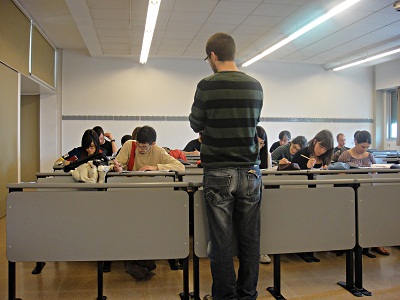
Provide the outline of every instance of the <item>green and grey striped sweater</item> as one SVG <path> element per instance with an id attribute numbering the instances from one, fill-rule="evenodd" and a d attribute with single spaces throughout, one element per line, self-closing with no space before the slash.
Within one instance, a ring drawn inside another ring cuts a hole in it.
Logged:
<path id="1" fill-rule="evenodd" d="M 256 127 L 259 121 L 261 111 L 263 103 L 263 92 L 261 84 L 255 79 L 242 72 L 236 71 L 222 71 L 201 80 L 198 84 L 189 118 L 192 129 L 196 132 L 203 131 L 201 150 L 201 160 L 204 167 L 215 168 L 234 166 L 255 165 L 260 163 L 258 155 L 259 148 L 256 131 Z"/>

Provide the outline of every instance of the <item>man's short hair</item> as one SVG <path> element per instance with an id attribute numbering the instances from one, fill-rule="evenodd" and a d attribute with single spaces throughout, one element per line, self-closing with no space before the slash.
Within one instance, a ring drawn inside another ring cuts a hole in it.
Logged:
<path id="1" fill-rule="evenodd" d="M 131 140 L 132 140 L 132 136 L 130 135 L 124 135 L 121 139 L 121 145 L 123 145 L 126 141 Z"/>
<path id="2" fill-rule="evenodd" d="M 154 142 L 156 142 L 156 137 L 157 137 L 155 129 L 149 126 L 145 126 L 141 127 L 137 134 L 136 141 L 142 144 L 147 144 L 145 143 L 151 144 Z"/>
<path id="3" fill-rule="evenodd" d="M 345 135 L 342 133 L 338 133 L 340 134 L 337 134 L 336 138 L 338 142 L 340 136 L 344 135 L 343 136 Z"/>
<path id="4" fill-rule="evenodd" d="M 234 40 L 231 36 L 225 33 L 220 32 L 211 36 L 208 40 L 206 46 L 206 54 L 210 57 L 212 51 L 217 56 L 219 61 L 234 61 L 235 57 L 236 48 Z"/>
<path id="5" fill-rule="evenodd" d="M 102 127 L 100 126 L 96 126 L 92 129 L 98 134 L 99 138 L 102 133 L 104 136 L 104 131 Z"/>

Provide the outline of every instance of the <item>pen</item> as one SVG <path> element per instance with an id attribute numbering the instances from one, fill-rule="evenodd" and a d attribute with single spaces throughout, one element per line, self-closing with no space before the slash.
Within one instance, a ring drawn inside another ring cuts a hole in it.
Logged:
<path id="1" fill-rule="evenodd" d="M 310 158 L 302 154 L 301 155 L 301 156 L 309 160 Z"/>

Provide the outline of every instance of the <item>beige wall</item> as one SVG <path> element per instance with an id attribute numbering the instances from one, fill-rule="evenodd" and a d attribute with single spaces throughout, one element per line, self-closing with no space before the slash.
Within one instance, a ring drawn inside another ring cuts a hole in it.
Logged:
<path id="1" fill-rule="evenodd" d="M 39 172 L 39 109 L 40 95 L 33 95 L 31 96 L 21 96 L 21 125 L 20 129 L 21 135 L 21 182 L 36 181 L 36 173 Z"/>
<path id="2" fill-rule="evenodd" d="M 0 101 L 1 105 L 0 114 L 0 139 L 2 142 L 2 152 L 0 162 L 0 218 L 4 216 L 6 211 L 6 199 L 8 192 L 6 185 L 8 183 L 18 182 L 18 105 L 19 101 L 18 90 L 18 74 L 14 71 L 0 63 Z"/>

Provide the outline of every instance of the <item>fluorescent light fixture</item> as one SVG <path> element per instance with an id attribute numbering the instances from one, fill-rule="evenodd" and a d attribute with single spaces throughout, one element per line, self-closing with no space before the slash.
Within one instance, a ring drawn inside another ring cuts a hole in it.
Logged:
<path id="1" fill-rule="evenodd" d="M 336 67 L 331 70 L 335 71 L 338 71 L 347 68 L 351 67 L 368 62 L 374 60 L 391 55 L 400 52 L 400 48 L 398 48 L 396 49 L 372 56 L 364 59 L 358 60 L 354 62 L 342 65 L 343 66 Z"/>
<path id="2" fill-rule="evenodd" d="M 326 21 L 334 16 L 339 13 L 355 4 L 362 0 L 346 0 L 329 11 L 325 14 L 308 24 L 286 38 L 254 57 L 242 64 L 242 67 L 246 67 L 282 47 L 287 44 L 293 40 L 306 33 L 315 27 Z"/>
<path id="3" fill-rule="evenodd" d="M 161 0 L 149 0 L 146 22 L 143 40 L 141 53 L 140 58 L 140 64 L 145 64 L 147 61 L 153 36 L 154 31 L 160 6 Z"/>

